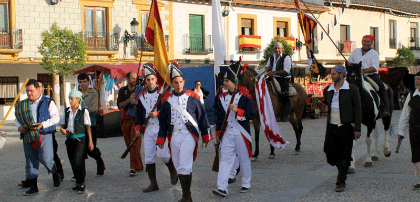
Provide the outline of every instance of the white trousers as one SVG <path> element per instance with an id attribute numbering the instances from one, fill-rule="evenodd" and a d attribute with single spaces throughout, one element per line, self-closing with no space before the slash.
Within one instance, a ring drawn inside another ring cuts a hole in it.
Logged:
<path id="1" fill-rule="evenodd" d="M 146 164 L 153 164 L 155 163 L 156 155 L 165 163 L 169 163 L 171 156 L 169 151 L 167 137 L 163 147 L 165 148 L 161 149 L 156 145 L 156 142 L 159 130 L 159 124 L 155 124 L 151 125 L 149 123 L 145 131 L 143 141 L 144 141 L 145 161 Z"/>
<path id="2" fill-rule="evenodd" d="M 172 135 L 171 140 L 171 150 L 172 160 L 176 169 L 178 174 L 186 175 L 190 175 L 192 173 L 193 157 L 196 144 L 196 142 L 192 135 L 188 132 L 176 132 Z"/>
<path id="3" fill-rule="evenodd" d="M 233 164 L 231 172 L 229 178 L 234 178 L 237 174 L 237 170 L 239 167 L 239 158 L 237 155 L 235 158 L 234 164 Z"/>
<path id="4" fill-rule="evenodd" d="M 221 144 L 221 156 L 218 175 L 217 186 L 218 189 L 228 192 L 227 188 L 228 186 L 228 180 L 232 170 L 236 157 L 238 157 L 240 166 L 243 174 L 242 181 L 242 187 L 249 188 L 252 186 L 250 185 L 251 179 L 251 164 L 250 159 L 248 154 L 248 150 L 243 138 L 241 135 L 225 134 L 223 137 Z"/>

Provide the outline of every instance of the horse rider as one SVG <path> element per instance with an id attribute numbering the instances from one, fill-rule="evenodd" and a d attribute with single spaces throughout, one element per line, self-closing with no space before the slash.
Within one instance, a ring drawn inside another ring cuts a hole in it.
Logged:
<path id="1" fill-rule="evenodd" d="M 282 43 L 276 42 L 273 48 L 274 53 L 269 59 L 266 66 L 266 71 L 268 71 L 267 75 L 270 77 L 274 77 L 279 83 L 281 88 L 281 98 L 282 108 L 281 106 L 282 112 L 282 118 L 281 122 L 286 122 L 291 118 L 290 109 L 289 86 L 291 76 L 290 74 L 292 66 L 292 62 L 291 57 L 287 54 L 283 52 L 284 49 Z"/>
<path id="2" fill-rule="evenodd" d="M 379 87 L 379 91 L 378 93 L 382 101 L 379 107 L 381 115 L 381 117 L 385 117 L 392 116 L 388 110 L 389 106 L 389 102 L 387 98 L 387 93 L 385 87 L 383 83 L 378 76 L 379 62 L 379 54 L 371 47 L 373 42 L 376 39 L 371 35 L 365 35 L 362 39 L 362 48 L 356 48 L 351 54 L 348 61 L 354 64 L 359 64 L 361 61 L 361 72 L 365 76 L 370 77 Z"/>
<path id="3" fill-rule="evenodd" d="M 404 136 L 406 129 L 409 128 L 409 138 L 411 147 L 412 157 L 412 161 L 417 171 L 417 173 L 420 177 L 420 71 L 415 76 L 415 89 L 408 95 L 403 107 L 399 121 L 399 128 L 398 137 L 399 139 Z M 413 190 L 420 190 L 420 182 L 413 186 Z"/>
<path id="4" fill-rule="evenodd" d="M 328 112 L 326 135 L 324 145 L 324 150 L 329 164 L 337 167 L 338 173 L 335 192 L 340 192 L 344 191 L 346 183 L 345 182 L 352 157 L 351 156 L 354 137 L 359 138 L 361 133 L 361 103 L 359 93 L 359 89 L 354 85 L 350 84 L 345 80 L 346 68 L 341 65 L 336 65 L 331 71 L 331 77 L 333 80 L 334 84 L 327 86 L 324 90 L 324 103 Z"/>

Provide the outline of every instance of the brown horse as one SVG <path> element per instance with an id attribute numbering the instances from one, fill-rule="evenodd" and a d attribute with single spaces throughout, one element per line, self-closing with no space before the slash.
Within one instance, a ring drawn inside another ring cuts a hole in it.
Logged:
<path id="1" fill-rule="evenodd" d="M 307 94 L 303 87 L 296 83 L 292 83 L 293 87 L 297 90 L 297 95 L 291 98 L 291 111 L 292 115 L 289 121 L 292 125 L 295 132 L 296 137 L 297 141 L 295 149 L 295 155 L 300 151 L 302 129 L 303 131 L 302 118 L 303 113 L 306 103 Z M 240 85 L 248 89 L 250 94 L 252 97 L 256 116 L 253 120 L 253 124 L 255 132 L 255 145 L 256 147 L 252 159 L 254 162 L 256 160 L 259 154 L 259 144 L 260 120 L 256 99 L 255 86 L 255 78 L 258 74 L 254 69 L 247 68 L 245 72 L 243 73 L 242 80 L 239 85 Z M 281 98 L 273 93 L 272 89 L 268 88 L 276 118 L 278 123 L 281 119 L 282 114 L 280 110 L 281 102 Z M 270 145 L 271 152 L 270 154 L 270 158 L 274 158 L 274 147 Z"/>

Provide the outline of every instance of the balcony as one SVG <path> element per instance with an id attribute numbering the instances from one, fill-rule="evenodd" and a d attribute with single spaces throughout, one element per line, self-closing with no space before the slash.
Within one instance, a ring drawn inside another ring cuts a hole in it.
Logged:
<path id="1" fill-rule="evenodd" d="M 348 54 L 348 55 L 352 53 L 352 52 L 355 48 L 356 44 L 355 41 L 351 41 L 346 40 L 342 41 L 338 41 L 337 44 L 337 45 L 340 51 L 344 54 Z"/>
<path id="2" fill-rule="evenodd" d="M 118 51 L 119 47 L 118 40 L 112 32 L 94 32 L 82 31 L 84 39 L 87 43 L 88 47 L 88 51 Z"/>
<path id="3" fill-rule="evenodd" d="M 420 50 L 419 37 L 410 37 L 408 38 L 409 42 L 408 48 L 411 50 Z"/>
<path id="4" fill-rule="evenodd" d="M 194 54 L 204 54 L 213 53 L 212 43 L 211 42 L 211 35 L 193 35 L 185 34 L 183 37 L 183 49 L 185 53 Z"/>
<path id="5" fill-rule="evenodd" d="M 396 42 L 396 38 L 390 38 L 389 41 L 389 48 L 392 49 L 396 49 L 397 45 Z"/>
<path id="6" fill-rule="evenodd" d="M 137 55 L 139 55 L 142 50 L 142 46 L 144 52 L 154 52 L 154 47 L 148 42 L 143 34 L 136 36 L 135 40 L 130 41 L 133 52 Z M 165 35 L 165 42 L 167 50 L 168 54 L 169 52 L 169 35 Z M 154 55 L 152 54 L 145 54 L 148 55 Z M 143 47 L 143 43 L 145 43 L 144 45 Z"/>
<path id="7" fill-rule="evenodd" d="M 239 52 L 246 53 L 256 53 L 261 52 L 261 36 L 251 35 L 240 35 L 238 36 Z"/>
<path id="8" fill-rule="evenodd" d="M 23 46 L 22 37 L 22 29 L 12 28 L 14 29 L 0 29 L 0 54 L 9 55 L 12 59 L 17 59 L 18 55 L 22 50 Z"/>

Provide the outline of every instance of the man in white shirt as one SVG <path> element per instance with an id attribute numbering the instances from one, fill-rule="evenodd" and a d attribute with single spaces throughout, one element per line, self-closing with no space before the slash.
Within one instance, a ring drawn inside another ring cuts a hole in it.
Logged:
<path id="1" fill-rule="evenodd" d="M 352 53 L 348 61 L 354 64 L 361 64 L 361 73 L 366 76 L 370 77 L 379 87 L 379 91 L 378 93 L 382 101 L 380 107 L 381 117 L 386 117 L 391 115 L 388 110 L 389 103 L 388 102 L 387 93 L 385 87 L 383 83 L 378 76 L 379 62 L 379 54 L 371 47 L 373 42 L 375 38 L 371 35 L 365 35 L 362 40 L 363 48 L 356 48 Z"/>
<path id="2" fill-rule="evenodd" d="M 25 169 L 26 171 L 26 177 L 30 182 L 31 187 L 28 191 L 24 192 L 24 195 L 32 195 L 38 193 L 37 183 L 39 163 L 41 163 L 47 168 L 48 172 L 53 174 L 54 187 L 57 188 L 60 186 L 60 179 L 54 160 L 53 140 L 52 136 L 60 119 L 59 111 L 54 101 L 41 94 L 39 82 L 31 78 L 26 85 L 26 89 L 28 98 L 23 100 L 16 104 L 15 109 L 15 124 L 19 131 L 23 137 L 23 144 L 25 153 L 26 163 Z"/>
<path id="3" fill-rule="evenodd" d="M 361 112 L 361 106 L 359 93 L 359 89 L 354 85 L 350 84 L 345 80 L 346 72 L 346 67 L 337 64 L 331 71 L 331 77 L 334 83 L 324 89 L 324 102 L 328 111 L 326 135 L 325 134 L 324 150 L 329 164 L 337 167 L 338 171 L 336 186 L 336 192 L 343 192 L 345 189 L 348 170 L 352 158 L 351 156 L 354 137 L 359 138 L 361 134 L 361 121 L 362 117 Z"/>
<path id="4" fill-rule="evenodd" d="M 268 71 L 267 75 L 270 77 L 274 77 L 279 83 L 281 87 L 282 107 L 281 107 L 283 114 L 281 122 L 286 122 L 291 118 L 290 109 L 289 86 L 290 79 L 291 77 L 290 73 L 292 66 L 292 61 L 290 56 L 283 52 L 284 49 L 282 43 L 276 42 L 273 48 L 274 53 L 269 59 L 266 66 L 266 70 Z"/>
<path id="5" fill-rule="evenodd" d="M 399 128 L 398 137 L 399 139 L 403 137 L 405 132 L 408 127 L 409 129 L 409 137 L 412 155 L 412 162 L 416 169 L 419 176 L 420 176 L 420 71 L 415 76 L 415 89 L 408 95 L 403 108 L 399 121 Z M 420 189 L 420 183 L 417 183 L 412 189 L 416 190 Z"/>

